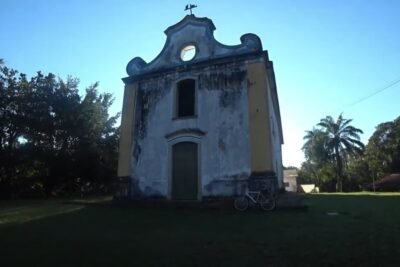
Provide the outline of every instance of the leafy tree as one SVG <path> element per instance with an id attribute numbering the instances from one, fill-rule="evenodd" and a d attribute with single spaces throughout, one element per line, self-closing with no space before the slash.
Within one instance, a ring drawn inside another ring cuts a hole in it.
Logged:
<path id="1" fill-rule="evenodd" d="M 400 117 L 399 117 L 393 121 L 382 123 L 377 126 L 375 131 L 370 138 L 366 147 L 366 157 L 369 166 L 372 172 L 373 178 L 380 178 L 387 174 L 392 173 L 400 173 Z"/>
<path id="2" fill-rule="evenodd" d="M 346 185 L 346 189 L 352 191 L 358 191 L 364 189 L 365 185 L 371 183 L 373 180 L 371 173 L 370 167 L 366 159 L 365 154 L 356 155 L 350 157 L 348 163 L 347 169 L 346 170 L 346 174 L 347 180 L 345 181 Z"/>
<path id="3" fill-rule="evenodd" d="M 304 162 L 303 162 L 298 173 L 298 181 L 300 184 L 304 184 L 317 183 L 319 177 L 318 176 L 316 172 L 317 172 L 317 170 L 308 160 Z"/>
<path id="4" fill-rule="evenodd" d="M 326 183 L 326 177 L 324 176 L 326 172 L 326 167 L 330 165 L 331 161 L 331 156 L 327 148 L 327 144 L 328 136 L 322 129 L 314 128 L 310 131 L 306 131 L 306 134 L 303 139 L 306 141 L 302 148 L 305 154 L 306 162 L 304 162 L 301 169 L 303 177 L 307 176 L 312 179 L 309 181 L 313 183 L 320 187 Z M 329 186 L 323 186 L 325 188 L 329 188 Z"/>
<path id="5" fill-rule="evenodd" d="M 24 99 L 24 94 L 26 90 L 27 84 L 26 76 L 23 74 L 19 74 L 16 70 L 10 69 L 4 66 L 0 66 L 0 162 L 3 164 L 0 164 L 0 195 L 9 194 L 12 190 L 17 176 L 21 174 L 21 172 L 17 166 L 21 160 L 18 150 L 19 146 L 20 146 L 19 139 L 23 134 L 26 128 L 24 122 L 25 118 Z"/>
<path id="6" fill-rule="evenodd" d="M 314 184 L 319 187 L 320 191 L 335 191 L 335 186 L 332 179 L 335 175 L 335 167 L 333 163 L 329 162 L 322 164 L 317 167 L 308 160 L 304 161 L 298 174 L 299 176 L 299 183 L 310 183 Z"/>
<path id="7" fill-rule="evenodd" d="M 78 92 L 79 80 L 69 77 L 64 81 L 51 74 L 44 75 L 40 71 L 28 81 L 25 75 L 1 65 L 0 70 L 0 145 L 0 196 L 10 196 L 10 194 L 24 194 L 33 190 L 37 190 L 48 195 L 71 193 L 80 193 L 106 192 L 112 179 L 116 174 L 117 146 L 119 134 L 118 129 L 114 127 L 119 115 L 109 117 L 108 110 L 112 103 L 113 99 L 111 94 L 99 94 L 97 90 L 97 83 L 87 89 L 82 99 Z"/>
<path id="8" fill-rule="evenodd" d="M 306 131 L 306 135 L 302 138 L 306 141 L 302 148 L 304 152 L 307 159 L 311 160 L 314 164 L 318 164 L 327 162 L 329 159 L 329 151 L 326 150 L 326 146 L 328 134 L 320 129 L 318 129 L 314 128 L 314 129 L 310 131 Z"/>
<path id="9" fill-rule="evenodd" d="M 98 94 L 97 90 L 98 82 L 86 89 L 86 94 L 79 108 L 79 114 L 77 118 L 77 122 L 79 126 L 78 140 L 77 144 L 80 148 L 76 156 L 77 160 L 76 165 L 80 172 L 80 176 L 85 179 L 76 182 L 80 183 L 84 182 L 80 187 L 82 191 L 93 191 L 104 190 L 104 183 L 112 177 L 116 175 L 118 137 L 118 130 L 113 126 L 117 121 L 119 114 L 109 117 L 108 108 L 112 105 L 113 99 L 111 94 Z M 91 166 L 96 166 L 96 168 L 91 168 Z"/>

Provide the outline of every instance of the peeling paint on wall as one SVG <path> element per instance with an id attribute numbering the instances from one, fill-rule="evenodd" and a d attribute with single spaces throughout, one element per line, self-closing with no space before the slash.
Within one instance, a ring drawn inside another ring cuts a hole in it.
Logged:
<path id="1" fill-rule="evenodd" d="M 169 156 L 167 135 L 176 131 L 178 136 L 184 136 L 191 133 L 196 129 L 204 134 L 201 138 L 201 146 L 202 156 L 201 160 L 202 196 L 230 195 L 240 191 L 243 177 L 248 177 L 250 170 L 250 156 L 248 136 L 247 85 L 245 64 L 229 64 L 211 72 L 209 66 L 185 73 L 184 76 L 197 77 L 197 117 L 190 119 L 173 119 L 174 101 L 174 91 L 178 80 L 183 74 L 179 72 L 146 80 L 141 80 L 138 93 L 134 147 L 132 164 L 134 164 L 132 176 L 135 181 L 135 192 L 143 197 L 158 196 L 167 197 L 170 176 L 168 172 Z M 224 179 L 225 188 L 218 180 Z M 235 171 L 239 174 L 227 175 Z"/>

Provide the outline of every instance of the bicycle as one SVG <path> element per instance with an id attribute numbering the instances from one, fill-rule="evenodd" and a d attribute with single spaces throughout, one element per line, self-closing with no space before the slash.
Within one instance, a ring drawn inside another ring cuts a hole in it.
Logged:
<path id="1" fill-rule="evenodd" d="M 243 211 L 247 210 L 250 204 L 255 205 L 259 204 L 262 209 L 266 211 L 272 211 L 276 206 L 276 202 L 274 197 L 270 194 L 268 190 L 258 191 L 251 191 L 247 190 L 245 194 L 245 195 L 239 197 L 234 200 L 234 205 L 235 209 L 239 211 Z"/>

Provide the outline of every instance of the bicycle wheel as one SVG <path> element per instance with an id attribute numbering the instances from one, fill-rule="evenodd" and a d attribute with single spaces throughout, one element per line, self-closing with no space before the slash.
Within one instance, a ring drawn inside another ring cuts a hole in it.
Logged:
<path id="1" fill-rule="evenodd" d="M 236 210 L 240 211 L 244 211 L 248 208 L 249 204 L 249 201 L 247 197 L 243 196 L 236 198 L 234 202 L 234 206 Z"/>
<path id="2" fill-rule="evenodd" d="M 270 211 L 274 210 L 276 206 L 276 202 L 274 198 L 271 196 L 265 197 L 267 196 L 261 196 L 260 202 L 259 202 L 262 209 L 266 211 Z"/>

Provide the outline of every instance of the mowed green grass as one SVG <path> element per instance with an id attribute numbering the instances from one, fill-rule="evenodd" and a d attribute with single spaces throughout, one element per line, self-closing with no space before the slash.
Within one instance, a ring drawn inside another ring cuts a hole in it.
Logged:
<path id="1" fill-rule="evenodd" d="M 156 208 L 140 208 L 133 205 L 115 205 L 106 199 L 97 204 L 57 200 L 47 201 L 0 201 L 0 266 L 252 266 L 400 266 L 400 194 L 322 194 L 310 196 L 307 202 L 309 207 L 307 211 L 284 210 L 267 213 L 254 209 L 244 213 L 240 213 L 230 209 L 220 210 L 180 210 Z M 327 215 L 328 212 L 338 212 L 336 216 Z"/>

